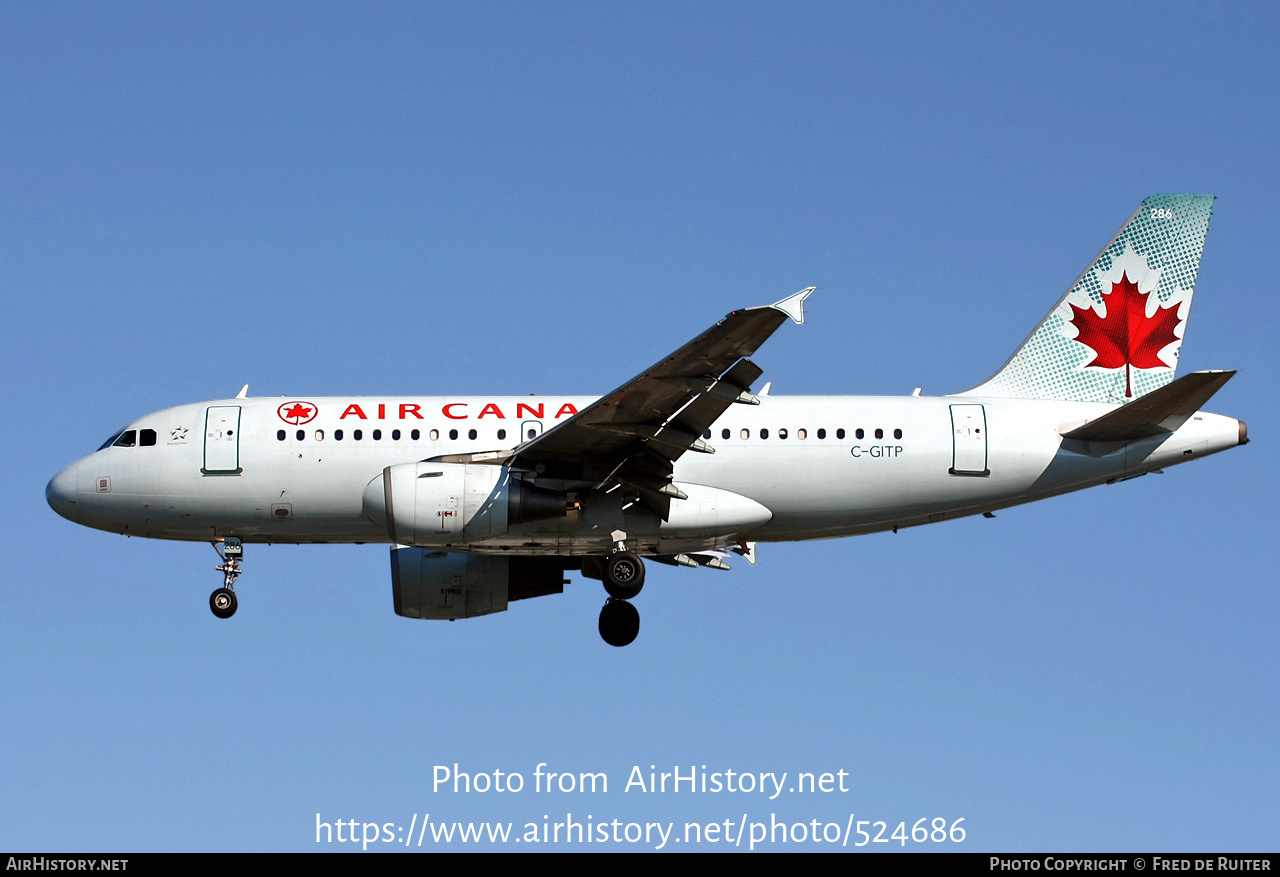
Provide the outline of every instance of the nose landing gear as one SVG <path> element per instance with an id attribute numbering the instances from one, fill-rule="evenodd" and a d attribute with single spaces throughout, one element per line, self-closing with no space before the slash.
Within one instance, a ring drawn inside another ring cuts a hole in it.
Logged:
<path id="1" fill-rule="evenodd" d="M 224 545 L 220 549 L 217 541 L 212 544 L 224 563 L 214 568 L 224 573 L 224 586 L 215 590 L 210 597 L 210 609 L 217 618 L 230 618 L 236 611 L 238 603 L 234 589 L 234 582 L 241 573 L 240 565 L 243 554 L 243 546 L 240 539 L 231 537 L 220 540 Z"/>

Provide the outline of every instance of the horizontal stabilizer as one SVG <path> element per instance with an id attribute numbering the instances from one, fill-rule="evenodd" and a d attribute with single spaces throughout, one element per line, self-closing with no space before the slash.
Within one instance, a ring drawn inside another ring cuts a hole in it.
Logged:
<path id="1" fill-rule="evenodd" d="M 1146 394 L 1132 402 L 1062 434 L 1064 438 L 1085 441 L 1126 441 L 1174 432 L 1209 400 L 1236 372 L 1232 370 L 1196 371 Z"/>

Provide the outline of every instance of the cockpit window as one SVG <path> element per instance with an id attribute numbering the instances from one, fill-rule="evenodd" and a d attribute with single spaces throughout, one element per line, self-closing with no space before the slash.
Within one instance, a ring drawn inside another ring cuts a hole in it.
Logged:
<path id="1" fill-rule="evenodd" d="M 137 438 L 135 430 L 125 430 L 112 444 L 118 447 L 132 447 L 136 445 Z"/>
<path id="2" fill-rule="evenodd" d="M 155 446 L 157 442 L 157 435 L 154 429 L 141 429 L 139 445 L 144 447 L 151 446 Z"/>
<path id="3" fill-rule="evenodd" d="M 116 440 L 122 436 L 124 430 L 118 430 L 111 435 L 98 449 L 99 451 L 111 446 L 116 442 Z"/>

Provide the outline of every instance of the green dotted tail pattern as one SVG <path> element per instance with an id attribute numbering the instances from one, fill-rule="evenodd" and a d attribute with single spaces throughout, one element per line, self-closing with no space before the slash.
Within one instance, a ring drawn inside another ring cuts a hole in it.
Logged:
<path id="1" fill-rule="evenodd" d="M 1085 272 L 998 373 L 965 395 L 1124 403 L 1172 382 L 1212 210 L 1214 195 L 1178 195 L 1157 195 L 1147 198 Z M 1149 316 L 1158 307 L 1178 306 L 1177 341 L 1161 349 L 1160 358 L 1168 368 L 1129 368 L 1133 396 L 1126 399 L 1126 368 L 1085 367 L 1095 356 L 1089 347 L 1075 340 L 1077 332 L 1071 321 L 1073 304 L 1105 316 L 1105 294 L 1126 275 L 1147 296 Z"/>

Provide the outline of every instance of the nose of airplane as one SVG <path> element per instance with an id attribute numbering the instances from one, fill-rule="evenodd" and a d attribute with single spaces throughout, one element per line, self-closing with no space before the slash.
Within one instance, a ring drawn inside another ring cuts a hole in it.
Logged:
<path id="1" fill-rule="evenodd" d="M 46 488 L 46 499 L 51 508 L 64 518 L 78 523 L 77 486 L 77 464 L 72 464 L 55 475 L 49 482 Z"/>

